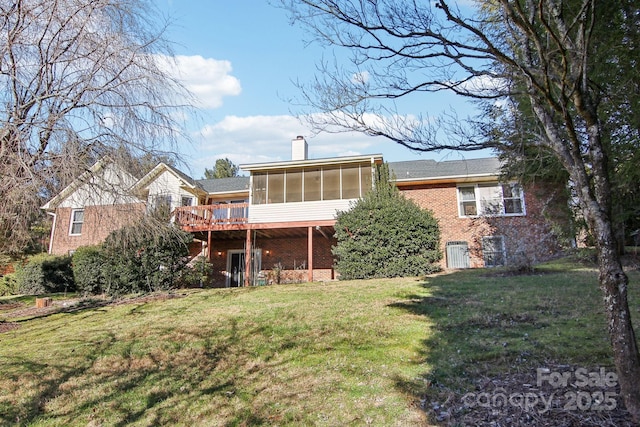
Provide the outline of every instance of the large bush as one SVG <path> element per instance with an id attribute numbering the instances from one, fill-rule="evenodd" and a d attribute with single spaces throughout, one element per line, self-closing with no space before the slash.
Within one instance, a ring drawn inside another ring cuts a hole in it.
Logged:
<path id="1" fill-rule="evenodd" d="M 102 248 L 99 246 L 88 246 L 78 248 L 74 253 L 72 257 L 73 275 L 77 290 L 85 295 L 93 295 L 102 293 L 104 288 L 105 283 L 104 268 L 105 260 Z"/>
<path id="2" fill-rule="evenodd" d="M 32 257 L 28 263 L 20 270 L 16 273 L 17 284 L 19 293 L 33 295 L 37 295 L 49 293 L 75 291 L 72 268 L 71 267 L 71 257 L 67 256 L 53 256 L 44 254 Z"/>
<path id="3" fill-rule="evenodd" d="M 431 273 L 441 269 L 438 263 L 442 255 L 439 248 L 440 234 L 437 221 L 430 211 L 422 209 L 412 201 L 405 198 L 390 180 L 387 164 L 377 169 L 374 189 L 353 205 L 349 211 L 339 213 L 335 227 L 337 243 L 332 252 L 336 257 L 336 269 L 342 279 L 357 279 L 383 277 L 417 276 Z"/>
<path id="4" fill-rule="evenodd" d="M 107 294 L 116 295 L 125 293 L 146 292 L 169 289 L 175 287 L 181 271 L 185 266 L 188 259 L 188 244 L 193 240 L 191 235 L 173 226 L 146 216 L 137 223 L 112 232 L 103 243 L 103 255 L 105 262 L 103 269 L 105 281 L 104 290 Z"/>

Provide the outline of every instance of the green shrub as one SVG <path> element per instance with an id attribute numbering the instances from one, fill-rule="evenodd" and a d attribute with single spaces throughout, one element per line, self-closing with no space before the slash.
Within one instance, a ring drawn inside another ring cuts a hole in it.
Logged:
<path id="1" fill-rule="evenodd" d="M 103 268 L 103 274 L 105 279 L 104 290 L 107 294 L 114 296 L 129 293 L 148 292 L 170 289 L 176 287 L 181 271 L 187 263 L 188 245 L 192 240 L 192 235 L 166 223 L 150 217 L 145 217 L 137 223 L 112 232 L 103 243 L 103 254 L 105 261 Z"/>
<path id="2" fill-rule="evenodd" d="M 180 281 L 182 286 L 187 287 L 205 287 L 210 286 L 213 275 L 213 267 L 206 257 L 200 256 L 182 270 Z"/>
<path id="3" fill-rule="evenodd" d="M 340 278 L 348 280 L 381 277 L 421 276 L 441 270 L 438 262 L 442 256 L 439 247 L 440 233 L 437 221 L 430 211 L 422 209 L 412 201 L 405 198 L 390 180 L 387 164 L 377 170 L 374 189 L 353 205 L 349 211 L 339 213 L 335 227 L 337 243 L 332 252 L 336 257 L 336 269 L 340 274 Z"/>
<path id="4" fill-rule="evenodd" d="M 11 273 L 13 274 L 8 274 L 0 277 L 0 296 L 4 296 L 15 295 L 19 293 L 19 289 L 18 284 L 15 273 Z"/>
<path id="5" fill-rule="evenodd" d="M 99 246 L 88 246 L 79 248 L 74 252 L 72 259 L 73 275 L 77 290 L 84 295 L 94 295 L 102 293 L 105 284 L 104 271 L 103 265 L 105 261 L 102 248 Z"/>
<path id="6" fill-rule="evenodd" d="M 71 266 L 71 257 L 67 256 L 55 256 L 42 254 L 32 257 L 26 265 L 17 272 L 16 276 L 18 288 L 18 292 L 22 294 L 36 295 L 59 292 L 75 291 L 75 287 L 73 279 L 73 274 Z"/>

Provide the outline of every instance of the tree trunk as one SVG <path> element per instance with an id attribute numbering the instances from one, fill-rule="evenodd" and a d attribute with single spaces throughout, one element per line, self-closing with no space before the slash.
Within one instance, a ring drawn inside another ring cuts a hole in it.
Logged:
<path id="1" fill-rule="evenodd" d="M 610 215 L 611 209 L 610 188 L 605 155 L 601 144 L 597 120 L 591 120 L 593 126 L 589 126 L 589 152 L 592 168 L 584 164 L 582 152 L 577 148 L 581 145 L 576 143 L 573 150 L 567 150 L 551 116 L 540 105 L 535 97 L 531 97 L 532 105 L 537 116 L 544 127 L 552 148 L 558 155 L 570 175 L 575 187 L 583 215 L 596 241 L 599 267 L 599 284 L 603 295 L 610 339 L 622 397 L 626 407 L 636 423 L 640 423 L 640 356 L 631 320 L 627 299 L 628 278 L 623 271 Z M 587 169 L 591 169 L 591 178 L 587 173 Z"/>
<path id="2" fill-rule="evenodd" d="M 612 239 L 606 237 L 607 234 L 612 235 L 611 231 L 603 230 L 598 230 L 597 240 L 599 245 L 605 243 L 605 245 L 598 248 L 599 258 L 599 282 L 603 295 L 608 324 L 608 329 L 622 397 L 626 407 L 636 422 L 640 422 L 640 356 L 631 320 L 627 299 L 628 276 L 623 271 L 615 243 Z"/>

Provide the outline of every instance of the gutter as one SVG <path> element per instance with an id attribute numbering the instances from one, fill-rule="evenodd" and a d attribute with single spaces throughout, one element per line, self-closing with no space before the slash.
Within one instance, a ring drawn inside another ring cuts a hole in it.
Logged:
<path id="1" fill-rule="evenodd" d="M 428 184 L 451 183 L 458 183 L 484 181 L 499 181 L 499 174 L 493 173 L 480 173 L 482 174 L 462 175 L 441 176 L 431 177 L 421 177 L 407 178 L 392 180 L 395 184 L 401 186 L 405 185 Z"/>
<path id="2" fill-rule="evenodd" d="M 382 163 L 382 154 L 373 154 L 371 155 L 365 155 L 338 157 L 300 160 L 261 163 L 249 164 L 242 164 L 238 166 L 241 170 L 250 172 L 255 171 L 294 168 L 299 167 L 330 166 L 338 164 L 347 164 L 368 162 L 375 163 Z"/>
<path id="3" fill-rule="evenodd" d="M 52 216 L 53 217 L 53 221 L 48 250 L 48 254 L 52 254 L 51 253 L 53 242 L 56 226 L 56 222 L 57 216 L 55 213 L 51 212 L 47 212 L 47 214 Z"/>

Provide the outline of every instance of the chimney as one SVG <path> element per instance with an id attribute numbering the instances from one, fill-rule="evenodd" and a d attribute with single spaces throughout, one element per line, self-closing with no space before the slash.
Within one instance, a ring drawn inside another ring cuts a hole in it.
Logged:
<path id="1" fill-rule="evenodd" d="M 303 160 L 307 160 L 308 152 L 308 144 L 303 136 L 298 136 L 292 140 L 292 161 Z"/>

